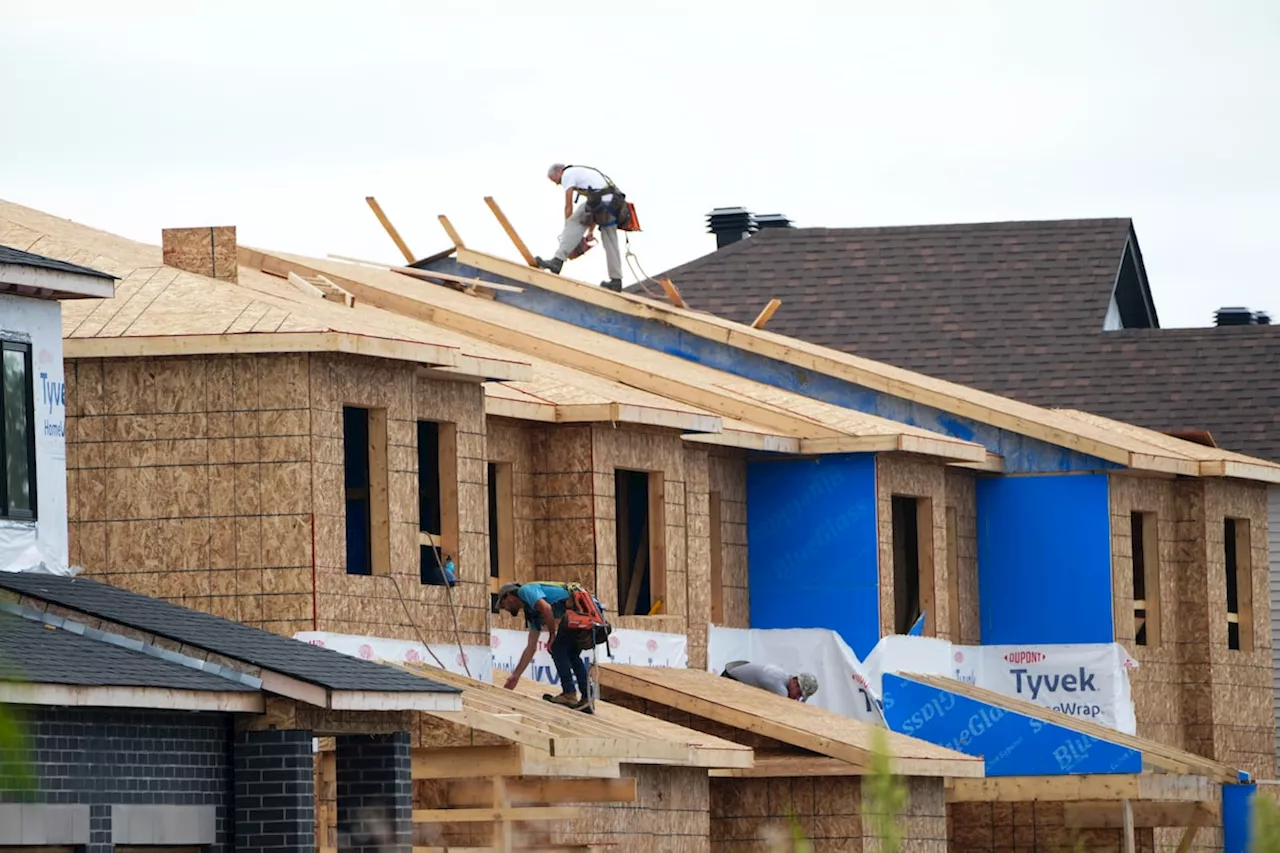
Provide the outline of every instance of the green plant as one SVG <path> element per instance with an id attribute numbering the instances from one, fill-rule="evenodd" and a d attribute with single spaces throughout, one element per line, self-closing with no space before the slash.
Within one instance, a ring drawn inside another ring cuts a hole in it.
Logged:
<path id="1" fill-rule="evenodd" d="M 11 706 L 0 702 L 0 794 L 27 791 L 35 787 L 34 773 L 30 763 L 25 724 L 19 711 Z M 0 659 L 0 683 L 22 681 L 19 673 Z"/>
<path id="2" fill-rule="evenodd" d="M 904 831 L 901 815 L 908 805 L 908 789 L 902 779 L 893 773 L 891 752 L 886 731 L 876 727 L 872 734 L 872 757 L 869 774 L 863 777 L 863 804 L 865 819 L 869 824 L 873 835 L 878 841 L 880 853 L 899 853 L 903 841 Z"/>
<path id="3" fill-rule="evenodd" d="M 1280 806 L 1272 797 L 1259 794 L 1253 797 L 1253 836 L 1250 853 L 1280 853 Z"/>

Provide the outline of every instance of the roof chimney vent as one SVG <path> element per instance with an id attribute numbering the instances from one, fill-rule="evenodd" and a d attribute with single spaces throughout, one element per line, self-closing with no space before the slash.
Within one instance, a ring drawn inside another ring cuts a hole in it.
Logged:
<path id="1" fill-rule="evenodd" d="M 740 207 L 731 208 L 717 208 L 707 215 L 709 231 L 716 236 L 717 250 L 750 237 L 756 228 L 754 217 L 747 209 Z"/>
<path id="2" fill-rule="evenodd" d="M 1271 325 L 1271 318 L 1268 312 L 1264 311 L 1257 311 L 1254 316 L 1256 325 Z"/>
<path id="3" fill-rule="evenodd" d="M 755 217 L 756 226 L 758 231 L 768 228 L 794 228 L 793 224 L 787 217 L 781 214 L 766 214 Z"/>
<path id="4" fill-rule="evenodd" d="M 180 228 L 162 229 L 162 256 L 164 265 L 213 278 L 236 282 L 238 278 L 238 257 L 236 231 L 235 225 L 218 227 Z"/>
<path id="5" fill-rule="evenodd" d="M 1215 312 L 1215 325 L 1220 326 L 1232 326 L 1253 325 L 1255 321 L 1253 313 L 1247 307 L 1222 307 Z"/>

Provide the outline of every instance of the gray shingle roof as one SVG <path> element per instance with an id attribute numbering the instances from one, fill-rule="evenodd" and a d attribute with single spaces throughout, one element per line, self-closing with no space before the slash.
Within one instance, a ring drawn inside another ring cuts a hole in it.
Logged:
<path id="1" fill-rule="evenodd" d="M 66 631 L 47 627 L 38 622 L 6 614 L 0 614 L 0 672 L 24 682 L 83 686 L 150 687 L 180 690 L 220 692 L 254 692 L 253 688 L 221 677 Z"/>
<path id="2" fill-rule="evenodd" d="M 71 578 L 42 574 L 0 572 L 0 587 L 182 643 L 330 689 L 355 691 L 459 693 L 455 688 L 384 665 L 362 660 L 218 617 L 80 577 Z"/>
<path id="3" fill-rule="evenodd" d="M 1227 449 L 1280 462 L 1280 325 L 1183 329 L 1133 328 L 1110 332 L 1102 330 L 1112 290 L 1120 283 L 1127 239 L 1141 271 L 1141 253 L 1128 218 L 851 229 L 769 229 L 667 272 L 691 307 L 749 324 L 771 297 L 784 303 L 768 324 L 768 330 L 1037 405 L 1075 408 L 1159 430 L 1206 429 Z M 1150 300 L 1143 270 L 1141 288 Z"/>
<path id="4" fill-rule="evenodd" d="M 61 261 L 5 246 L 0 245 L 0 264 L 10 264 L 34 267 L 57 271 L 97 277 L 115 281 L 117 277 L 101 271 L 86 267 Z"/>

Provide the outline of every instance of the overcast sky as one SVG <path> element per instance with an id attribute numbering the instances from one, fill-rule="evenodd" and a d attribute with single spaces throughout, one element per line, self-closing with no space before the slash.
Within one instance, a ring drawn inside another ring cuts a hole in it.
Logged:
<path id="1" fill-rule="evenodd" d="M 161 0 L 0 0 L 0 197 L 155 244 L 163 227 L 233 224 L 242 244 L 397 261 L 399 256 L 362 200 L 374 194 L 418 256 L 449 245 L 434 216 L 445 212 L 474 247 L 515 256 L 481 199 L 494 194 L 535 253 L 552 253 L 563 199 L 543 176 L 552 160 L 596 165 L 610 174 L 637 204 L 644 230 L 632 244 L 651 275 L 712 250 L 703 215 L 716 206 L 743 205 L 758 213 L 782 212 L 800 226 L 852 226 L 1115 216 L 1133 216 L 1163 326 L 1209 325 L 1214 308 L 1237 304 L 1280 311 L 1280 3 L 1274 0 L 987 2 L 689 2 L 334 2 L 330 0 Z M 604 277 L 603 252 L 597 248 L 565 271 L 590 282 Z"/>

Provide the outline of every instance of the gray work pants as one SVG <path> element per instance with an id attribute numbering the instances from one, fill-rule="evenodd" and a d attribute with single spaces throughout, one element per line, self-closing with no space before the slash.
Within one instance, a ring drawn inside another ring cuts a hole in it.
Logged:
<path id="1" fill-rule="evenodd" d="M 568 260 L 568 254 L 574 250 L 581 241 L 590 226 L 590 218 L 584 201 L 579 204 L 566 222 L 560 237 L 559 244 L 555 257 L 563 261 Z M 615 226 L 597 228 L 606 256 L 608 279 L 613 280 L 622 280 L 622 265 L 618 242 L 617 230 Z"/>

